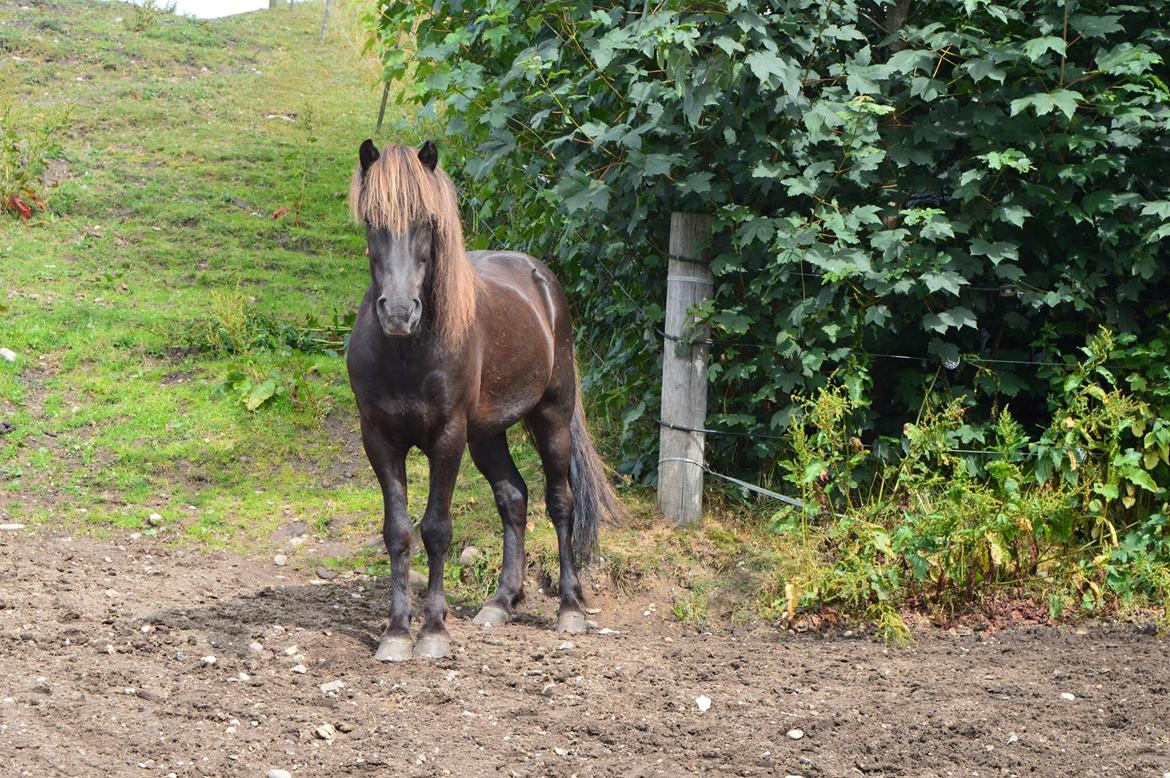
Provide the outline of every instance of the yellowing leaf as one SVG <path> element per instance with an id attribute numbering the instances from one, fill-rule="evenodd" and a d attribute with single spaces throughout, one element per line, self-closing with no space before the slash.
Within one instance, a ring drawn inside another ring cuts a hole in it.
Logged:
<path id="1" fill-rule="evenodd" d="M 801 594 L 800 588 L 790 582 L 785 585 L 786 616 L 789 621 L 793 621 Z"/>

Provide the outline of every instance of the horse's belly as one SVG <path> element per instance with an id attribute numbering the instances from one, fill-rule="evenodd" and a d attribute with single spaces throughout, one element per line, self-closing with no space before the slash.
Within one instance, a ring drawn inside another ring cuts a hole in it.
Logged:
<path id="1" fill-rule="evenodd" d="M 529 380 L 517 381 L 506 391 L 481 392 L 480 399 L 469 421 L 469 438 L 485 437 L 497 434 L 507 429 L 528 414 L 541 398 L 547 385 L 547 377 L 543 380 Z"/>

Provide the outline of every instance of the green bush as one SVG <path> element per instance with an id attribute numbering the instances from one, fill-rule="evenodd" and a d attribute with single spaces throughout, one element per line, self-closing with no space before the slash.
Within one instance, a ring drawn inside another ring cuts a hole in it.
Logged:
<path id="1" fill-rule="evenodd" d="M 1102 323 L 1140 344 L 1167 335 L 1165 239 L 1170 235 L 1170 99 L 1163 77 L 1169 4 L 986 2 L 689 1 L 605 3 L 436 0 L 380 3 L 376 24 L 389 78 L 404 82 L 400 95 L 446 126 L 477 242 L 521 248 L 555 261 L 573 299 L 587 356 L 623 378 L 594 392 L 626 420 L 626 470 L 637 476 L 653 471 L 654 428 L 631 423 L 655 409 L 669 213 L 674 209 L 715 213 L 720 225 L 715 251 L 716 296 L 701 312 L 715 335 L 708 425 L 755 434 L 783 432 L 794 415 L 793 393 L 810 393 L 837 371 L 859 399 L 855 425 L 871 444 L 896 435 L 928 391 L 968 399 L 968 424 L 986 432 L 997 408 L 1007 406 L 1032 432 L 1047 426 L 1050 394 L 1060 387 L 1086 334 Z M 772 439 L 713 439 L 711 458 L 719 466 L 769 475 L 784 452 Z"/>
<path id="2" fill-rule="evenodd" d="M 1114 345 L 1107 333 L 1091 338 L 1085 359 L 1064 387 L 1050 428 L 1032 440 L 1006 408 L 994 418 L 984 450 L 977 459 L 955 454 L 965 427 L 965 405 L 957 399 L 942 406 L 925 405 L 917 418 L 903 429 L 901 458 L 869 480 L 855 478 L 868 451 L 852 436 L 847 420 L 854 408 L 847 391 L 834 383 L 801 402 L 802 411 L 792 425 L 793 458 L 783 463 L 793 486 L 801 490 L 805 511 L 780 511 L 773 520 L 774 531 L 793 534 L 804 551 L 800 572 L 789 581 L 787 601 L 772 606 L 792 612 L 796 606 L 842 605 L 852 610 L 874 609 L 879 619 L 895 620 L 898 607 L 911 603 L 950 608 L 1004 587 L 1032 595 L 1043 582 L 1054 616 L 1060 616 L 1061 591 L 1076 595 L 1076 602 L 1089 612 L 1116 602 L 1170 604 L 1170 504 L 1149 473 L 1165 476 L 1163 451 L 1144 448 L 1147 406 L 1120 388 L 1103 363 Z M 1142 466 L 1143 450 L 1158 460 Z"/>

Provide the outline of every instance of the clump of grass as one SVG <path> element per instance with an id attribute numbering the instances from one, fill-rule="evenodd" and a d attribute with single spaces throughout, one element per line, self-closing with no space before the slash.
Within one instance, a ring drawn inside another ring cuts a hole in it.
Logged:
<path id="1" fill-rule="evenodd" d="M 57 138 L 69 122 L 69 109 L 65 108 L 46 115 L 17 110 L 11 103 L 0 103 L 0 213 L 7 213 L 21 219 L 29 219 L 35 213 L 46 209 L 49 196 L 55 184 L 48 186 L 42 184 L 41 177 L 45 170 L 48 157 L 59 151 Z"/>
<path id="2" fill-rule="evenodd" d="M 709 614 L 709 604 L 707 586 L 701 583 L 697 583 L 676 593 L 672 605 L 671 612 L 675 619 L 683 623 L 696 627 L 701 627 L 706 624 Z"/>
<path id="3" fill-rule="evenodd" d="M 125 17 L 125 24 L 129 30 L 140 33 L 154 29 L 162 18 L 174 14 L 176 2 L 163 0 L 139 0 L 133 4 L 131 13 Z"/>

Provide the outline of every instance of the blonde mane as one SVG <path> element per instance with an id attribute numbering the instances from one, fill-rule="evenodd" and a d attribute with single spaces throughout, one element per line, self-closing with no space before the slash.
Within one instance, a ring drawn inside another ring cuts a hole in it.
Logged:
<path id="1" fill-rule="evenodd" d="M 387 230 L 396 235 L 404 235 L 412 225 L 431 219 L 435 232 L 435 260 L 431 269 L 432 298 L 430 306 L 440 337 L 451 346 L 461 343 L 474 323 L 477 298 L 481 280 L 465 255 L 456 188 L 447 175 L 438 165 L 432 172 L 422 165 L 414 148 L 388 144 L 363 175 L 360 164 L 355 170 L 351 184 L 349 199 L 351 213 L 356 223 L 367 223 L 374 228 Z"/>

